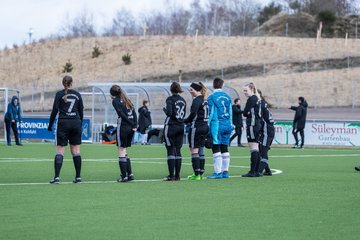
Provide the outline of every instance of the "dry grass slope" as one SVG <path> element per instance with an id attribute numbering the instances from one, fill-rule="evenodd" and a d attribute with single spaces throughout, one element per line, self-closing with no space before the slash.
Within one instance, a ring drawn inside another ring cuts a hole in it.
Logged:
<path id="1" fill-rule="evenodd" d="M 0 87 L 9 87 L 18 88 L 25 95 L 33 91 L 51 91 L 61 88 L 62 68 L 69 59 L 75 68 L 72 73 L 77 85 L 85 85 L 90 82 L 138 81 L 164 75 L 175 75 L 179 72 L 203 71 L 241 65 L 264 64 L 291 62 L 303 62 L 309 60 L 319 60 L 333 58 L 343 58 L 349 56 L 360 56 L 360 40 L 350 39 L 346 42 L 342 39 L 322 39 L 317 43 L 315 39 L 311 39 L 272 37 L 222 37 L 200 36 L 196 39 L 192 37 L 176 36 L 149 36 L 145 37 L 109 37 L 51 40 L 0 52 Z M 350 104 L 341 91 L 348 91 L 349 83 L 343 80 L 359 79 L 359 69 L 352 69 L 345 71 L 338 70 L 301 74 L 303 73 L 282 74 L 281 69 L 260 77 L 237 80 L 231 80 L 230 84 L 240 89 L 242 82 L 253 80 L 270 96 L 274 96 L 272 100 L 280 106 L 288 106 L 288 102 L 293 96 L 298 94 L 311 95 L 319 91 L 325 91 L 313 100 L 326 106 L 334 103 L 340 106 L 346 106 Z M 128 51 L 132 56 L 132 65 L 124 65 L 120 57 Z M 104 54 L 92 59 L 91 54 L 94 46 L 98 46 Z M 330 95 L 336 99 L 331 103 L 322 101 L 323 97 Z M 359 95 L 359 85 L 355 88 Z"/>

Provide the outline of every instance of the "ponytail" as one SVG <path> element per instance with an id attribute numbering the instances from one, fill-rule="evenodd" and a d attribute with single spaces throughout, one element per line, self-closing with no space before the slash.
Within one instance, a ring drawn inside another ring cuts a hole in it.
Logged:
<path id="1" fill-rule="evenodd" d="M 130 99 L 123 93 L 122 93 L 120 97 L 120 98 L 125 104 L 128 109 L 133 110 L 134 108 L 134 106 Z"/>
<path id="2" fill-rule="evenodd" d="M 272 108 L 274 106 L 270 103 L 269 103 L 263 95 L 261 90 L 259 89 L 257 89 L 258 92 L 261 100 L 262 100 L 267 104 L 269 108 Z"/>
<path id="3" fill-rule="evenodd" d="M 205 100 L 207 97 L 207 89 L 203 83 L 201 82 L 199 82 L 199 84 L 201 87 L 201 94 Z"/>
<path id="4" fill-rule="evenodd" d="M 73 80 L 71 76 L 67 75 L 63 78 L 62 83 L 64 87 L 65 93 L 65 94 L 63 98 L 64 102 L 67 103 L 67 95 L 68 91 L 72 85 Z"/>
<path id="5" fill-rule="evenodd" d="M 261 97 L 257 89 L 255 84 L 252 82 L 249 83 L 244 86 L 248 86 L 249 88 L 249 89 L 253 90 L 255 96 L 256 95 L 260 100 L 261 98 Z"/>
<path id="6" fill-rule="evenodd" d="M 113 85 L 110 90 L 110 94 L 115 97 L 119 97 L 120 99 L 125 105 L 128 109 L 133 110 L 134 108 L 134 106 L 130 99 L 129 99 L 120 87 L 119 85 Z"/>

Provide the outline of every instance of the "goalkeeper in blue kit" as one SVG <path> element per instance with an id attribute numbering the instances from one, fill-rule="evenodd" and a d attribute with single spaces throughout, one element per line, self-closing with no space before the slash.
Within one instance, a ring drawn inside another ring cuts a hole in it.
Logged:
<path id="1" fill-rule="evenodd" d="M 232 124 L 232 104 L 230 96 L 222 90 L 225 81 L 219 78 L 215 78 L 213 82 L 214 91 L 208 98 L 209 112 L 210 110 L 209 121 L 210 133 L 213 139 L 213 145 L 212 149 L 213 155 L 214 173 L 207 178 L 212 179 L 229 178 L 229 174 L 230 154 L 228 150 L 228 146 L 230 142 L 230 137 L 233 129 Z"/>

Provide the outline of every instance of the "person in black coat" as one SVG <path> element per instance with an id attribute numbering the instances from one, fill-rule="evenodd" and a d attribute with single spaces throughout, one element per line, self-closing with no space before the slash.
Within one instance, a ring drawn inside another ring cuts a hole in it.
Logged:
<path id="1" fill-rule="evenodd" d="M 151 117 L 151 113 L 149 109 L 148 110 L 148 105 L 149 105 L 147 100 L 144 100 L 143 102 L 143 106 L 138 109 L 139 116 L 138 125 L 139 125 L 138 130 L 140 132 L 141 136 L 141 144 L 143 145 L 147 144 L 147 140 L 148 136 L 149 128 L 151 126 L 152 122 Z"/>
<path id="2" fill-rule="evenodd" d="M 294 136 L 295 140 L 295 144 L 292 148 L 298 148 L 302 149 L 304 145 L 305 139 L 304 134 L 304 130 L 306 122 L 307 109 L 308 105 L 304 97 L 300 97 L 298 98 L 299 106 L 291 106 L 290 109 L 295 111 L 295 114 L 293 122 L 293 128 L 292 132 Z M 298 133 L 300 133 L 301 140 L 301 144 L 299 145 Z"/>
<path id="3" fill-rule="evenodd" d="M 232 122 L 235 127 L 235 133 L 232 135 L 230 139 L 230 144 L 234 138 L 237 137 L 237 145 L 240 147 L 244 146 L 241 143 L 241 138 L 243 125 L 243 121 L 242 116 L 243 112 L 241 108 L 241 102 L 239 98 L 237 98 L 234 100 L 234 104 L 232 106 Z"/>
<path id="4" fill-rule="evenodd" d="M 17 96 L 13 96 L 11 102 L 8 104 L 6 113 L 4 119 L 5 124 L 6 128 L 7 144 L 9 146 L 11 146 L 11 135 L 10 128 L 11 128 L 14 134 L 16 145 L 21 146 L 23 145 L 20 143 L 17 125 L 18 124 L 16 123 L 21 121 L 21 110 L 18 98 Z"/>

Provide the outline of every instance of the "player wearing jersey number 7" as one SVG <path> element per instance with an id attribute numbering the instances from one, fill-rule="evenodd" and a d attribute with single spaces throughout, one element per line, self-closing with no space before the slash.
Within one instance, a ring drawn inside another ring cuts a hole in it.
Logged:
<path id="1" fill-rule="evenodd" d="M 54 177 L 49 183 L 56 184 L 60 182 L 59 176 L 62 167 L 65 148 L 69 142 L 70 146 L 70 150 L 73 157 L 73 161 L 76 173 L 73 183 L 77 183 L 81 182 L 81 166 L 82 162 L 80 152 L 80 147 L 82 134 L 83 106 L 83 101 L 80 93 L 72 89 L 71 89 L 73 81 L 72 76 L 65 76 L 62 81 L 64 89 L 56 93 L 50 118 L 48 127 L 48 131 L 52 131 L 52 127 L 56 117 L 58 115 L 56 134 L 56 154 L 54 160 L 54 167 L 55 173 Z"/>

